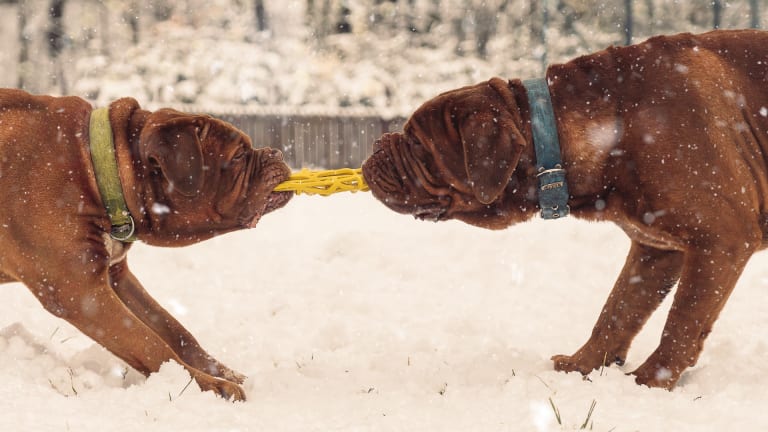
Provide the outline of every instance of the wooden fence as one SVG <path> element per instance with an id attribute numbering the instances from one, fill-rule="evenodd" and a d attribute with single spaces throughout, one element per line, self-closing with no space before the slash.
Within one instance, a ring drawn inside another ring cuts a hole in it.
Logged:
<path id="1" fill-rule="evenodd" d="M 288 164 L 295 169 L 306 167 L 333 169 L 345 167 L 359 167 L 371 152 L 374 141 L 383 133 L 402 130 L 405 119 L 397 117 L 387 118 L 369 112 L 332 114 L 277 112 L 227 112 L 223 110 L 209 109 L 195 111 L 204 112 L 231 123 L 249 135 L 255 147 L 267 146 L 281 149 Z"/>

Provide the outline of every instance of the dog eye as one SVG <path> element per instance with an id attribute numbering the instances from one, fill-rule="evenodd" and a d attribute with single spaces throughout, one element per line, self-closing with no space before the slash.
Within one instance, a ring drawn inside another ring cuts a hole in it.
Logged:
<path id="1" fill-rule="evenodd" d="M 244 148 L 240 148 L 235 154 L 232 159 L 234 161 L 239 161 L 245 158 L 246 154 L 246 150 Z"/>
<path id="2" fill-rule="evenodd" d="M 414 142 L 412 145 L 412 152 L 415 157 L 419 159 L 420 159 L 424 158 L 427 154 L 428 153 L 422 144 L 418 142 Z"/>

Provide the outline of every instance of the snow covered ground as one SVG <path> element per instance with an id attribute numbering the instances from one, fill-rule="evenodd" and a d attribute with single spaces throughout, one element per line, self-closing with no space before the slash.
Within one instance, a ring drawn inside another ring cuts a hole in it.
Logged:
<path id="1" fill-rule="evenodd" d="M 597 431 L 755 431 L 768 429 L 766 380 L 768 345 L 768 254 L 759 254 L 749 265 L 707 343 L 699 365 L 687 372 L 675 392 L 638 387 L 624 374 L 640 364 L 656 345 L 667 306 L 658 312 L 634 344 L 626 366 L 593 373 L 587 382 L 578 375 L 553 372 L 549 356 L 572 352 L 584 342 L 622 264 L 629 243 L 616 227 L 570 220 L 533 222 L 498 232 L 485 231 L 455 222 L 432 224 L 392 213 L 364 192 L 323 198 L 300 196 L 283 209 L 264 218 L 256 229 L 220 237 L 196 246 L 179 249 L 152 248 L 139 243 L 128 258 L 143 284 L 196 335 L 203 345 L 222 362 L 250 376 L 245 385 L 248 402 L 232 403 L 200 391 L 183 368 L 170 363 L 146 380 L 67 324 L 46 313 L 23 286 L 15 284 L 0 287 L 0 431 L 540 431 L 579 430 L 594 400 L 595 408 L 585 428 Z M 562 424 L 557 423 L 552 406 L 558 409 Z"/>

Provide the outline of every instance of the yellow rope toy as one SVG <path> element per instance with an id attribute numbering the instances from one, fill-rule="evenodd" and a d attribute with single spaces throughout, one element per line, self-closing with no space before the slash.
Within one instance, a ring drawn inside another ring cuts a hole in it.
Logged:
<path id="1" fill-rule="evenodd" d="M 327 170 L 315 171 L 304 168 L 300 171 L 292 174 L 289 179 L 279 184 L 273 191 L 292 191 L 297 194 L 320 195 L 327 196 L 335 193 L 348 191 L 352 192 L 363 191 L 368 191 L 369 188 L 364 179 L 360 169 L 345 168 L 333 170 Z"/>

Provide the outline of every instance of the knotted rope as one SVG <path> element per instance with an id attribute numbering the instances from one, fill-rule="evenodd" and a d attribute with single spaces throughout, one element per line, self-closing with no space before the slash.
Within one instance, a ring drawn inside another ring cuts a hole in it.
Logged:
<path id="1" fill-rule="evenodd" d="M 365 191 L 369 190 L 368 185 L 366 184 L 362 174 L 361 169 L 345 168 L 333 170 L 327 170 L 315 171 L 304 168 L 300 171 L 292 174 L 289 179 L 279 184 L 273 191 L 292 191 L 298 194 L 318 195 L 327 196 L 336 193 L 350 191 L 350 192 Z"/>

